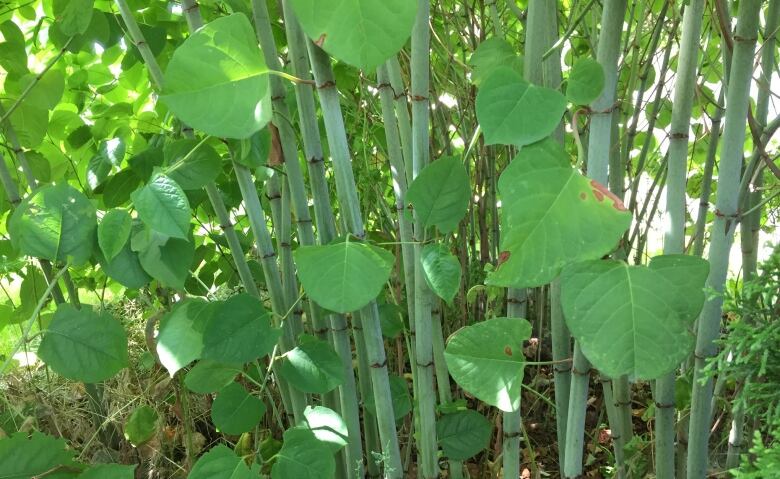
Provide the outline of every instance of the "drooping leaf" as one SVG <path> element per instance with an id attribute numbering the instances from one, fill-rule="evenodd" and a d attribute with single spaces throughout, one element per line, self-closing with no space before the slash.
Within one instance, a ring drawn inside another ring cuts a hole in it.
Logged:
<path id="1" fill-rule="evenodd" d="M 237 456 L 231 449 L 223 445 L 218 445 L 210 450 L 198 459 L 188 477 L 188 479 L 253 479 L 259 477 L 259 467 L 255 465 L 250 469 L 241 457 Z"/>
<path id="2" fill-rule="evenodd" d="M 489 446 L 492 430 L 492 426 L 489 420 L 476 411 L 468 409 L 444 415 L 436 422 L 437 437 L 446 457 L 456 460 L 463 461 L 471 458 Z"/>
<path id="3" fill-rule="evenodd" d="M 248 393 L 244 387 L 234 382 L 220 390 L 212 404 L 211 417 L 215 426 L 224 434 L 237 435 L 254 429 L 265 414 L 266 408 L 261 400 Z"/>
<path id="4" fill-rule="evenodd" d="M 180 186 L 170 178 L 162 174 L 158 174 L 145 186 L 131 195 L 135 207 L 141 220 L 154 231 L 175 238 L 186 239 L 190 228 L 190 206 L 187 198 Z"/>
<path id="5" fill-rule="evenodd" d="M 501 234 L 499 264 L 486 281 L 490 285 L 520 288 L 540 286 L 553 280 L 564 266 L 575 262 L 600 258 L 615 248 L 631 221 L 631 214 L 626 211 L 621 201 L 600 184 L 581 175 L 569 165 L 566 155 L 557 143 L 550 139 L 523 148 L 499 178 L 498 187 L 502 203 L 501 214 Z"/>
<path id="6" fill-rule="evenodd" d="M 130 415 L 125 423 L 124 430 L 124 436 L 131 444 L 137 447 L 153 438 L 157 430 L 157 423 L 159 416 L 157 412 L 149 406 L 143 405 L 135 409 Z"/>
<path id="7" fill-rule="evenodd" d="M 160 98 L 183 122 L 212 136 L 232 138 L 248 138 L 267 124 L 271 117 L 270 91 L 267 67 L 257 43 L 253 28 L 245 15 L 237 13 L 217 18 L 193 33 L 174 53 L 165 72 L 163 93 Z"/>
<path id="8" fill-rule="evenodd" d="M 461 269 L 460 262 L 443 244 L 437 243 L 424 246 L 421 252 L 421 261 L 425 278 L 432 291 L 438 296 L 443 299 L 450 305 L 460 286 L 461 276 Z"/>
<path id="9" fill-rule="evenodd" d="M 149 240 L 138 253 L 139 260 L 144 270 L 152 277 L 166 286 L 182 290 L 190 273 L 190 268 L 194 259 L 195 249 L 192 236 L 187 240 L 175 238 L 169 239 L 153 232 Z"/>
<path id="10" fill-rule="evenodd" d="M 34 312 L 48 285 L 45 277 L 37 268 L 27 267 L 25 275 L 20 287 L 19 293 L 21 304 L 15 309 L 13 317 L 8 319 L 10 324 L 22 323 L 27 320 Z"/>
<path id="11" fill-rule="evenodd" d="M 217 392 L 232 382 L 237 375 L 241 373 L 242 369 L 242 365 L 217 363 L 216 361 L 205 360 L 201 360 L 185 375 L 185 384 L 187 388 L 196 393 L 205 394 Z"/>
<path id="12" fill-rule="evenodd" d="M 341 313 L 352 312 L 366 305 L 379 294 L 388 279 L 394 263 L 393 255 L 385 250 L 368 244 L 349 240 L 323 246 L 303 246 L 294 251 L 294 256 L 303 288 L 310 298 L 326 309 Z"/>
<path id="13" fill-rule="evenodd" d="M 26 433 L 20 432 L 0 441 L 0 477 L 7 479 L 27 479 L 44 474 L 60 466 L 73 467 L 77 465 L 73 459 L 75 452 L 67 447 L 66 441 L 62 439 L 57 439 L 39 432 L 33 432 L 29 437 Z M 75 473 L 66 477 L 74 477 L 78 474 Z"/>
<path id="14" fill-rule="evenodd" d="M 467 212 L 471 193 L 468 175 L 461 160 L 455 157 L 446 157 L 438 160 L 425 167 L 410 185 L 407 191 L 406 201 L 412 204 L 419 221 L 426 227 L 436 226 L 444 233 L 453 231 Z"/>
<path id="15" fill-rule="evenodd" d="M 41 187 L 23 201 L 15 211 L 9 223 L 9 232 L 13 241 L 23 254 L 53 261 L 66 261 L 71 257 L 74 264 L 82 264 L 91 256 L 97 224 L 95 208 L 83 194 L 66 183 Z"/>
<path id="16" fill-rule="evenodd" d="M 142 266 L 138 254 L 131 249 L 130 241 L 128 240 L 116 256 L 110 261 L 106 261 L 102 254 L 96 254 L 101 267 L 107 276 L 116 281 L 127 288 L 134 289 L 138 289 L 149 283 L 152 279 Z"/>
<path id="17" fill-rule="evenodd" d="M 132 227 L 132 218 L 126 210 L 122 209 L 112 209 L 105 214 L 98 227 L 98 243 L 106 260 L 109 262 L 115 258 L 121 251 L 124 246 L 128 243 Z"/>
<path id="18" fill-rule="evenodd" d="M 471 81 L 478 86 L 496 69 L 500 67 L 509 67 L 522 74 L 523 70 L 523 61 L 522 57 L 518 56 L 518 49 L 509 44 L 503 37 L 492 37 L 481 42 L 470 58 L 468 63 L 472 68 Z"/>
<path id="19" fill-rule="evenodd" d="M 162 364 L 168 371 L 171 377 L 178 371 L 190 363 L 200 358 L 203 347 L 203 332 L 208 322 L 215 312 L 215 303 L 209 303 L 200 299 L 187 299 L 176 304 L 173 310 L 161 318 L 157 340 L 156 350 Z"/>
<path id="20" fill-rule="evenodd" d="M 578 105 L 588 105 L 600 96 L 604 87 L 605 79 L 604 71 L 602 67 L 596 60 L 589 58 L 582 58 L 575 63 L 570 72 L 567 80 L 566 95 L 569 101 Z"/>
<path id="21" fill-rule="evenodd" d="M 344 375 L 341 360 L 336 352 L 327 342 L 312 338 L 307 338 L 300 345 L 285 354 L 278 368 L 280 375 L 295 388 L 303 392 L 324 394 L 334 389 L 343 383 Z"/>
<path id="22" fill-rule="evenodd" d="M 164 154 L 167 167 L 167 175 L 185 190 L 199 189 L 216 179 L 221 170 L 221 160 L 218 153 L 210 146 L 193 139 L 182 139 L 169 144 L 164 149 Z"/>
<path id="23" fill-rule="evenodd" d="M 57 373 L 67 378 L 90 383 L 95 383 L 109 378 L 128 365 L 127 337 L 123 326 L 107 312 L 95 312 L 90 306 L 84 305 L 79 310 L 68 304 L 64 304 L 59 306 L 50 325 L 44 334 L 38 352 L 41 359 Z"/>
<path id="24" fill-rule="evenodd" d="M 280 331 L 271 327 L 270 316 L 258 299 L 242 292 L 215 306 L 214 311 L 205 326 L 202 357 L 224 363 L 246 363 L 271 353 L 280 335 Z"/>
<path id="25" fill-rule="evenodd" d="M 299 426 L 305 427 L 311 430 L 317 439 L 328 446 L 332 453 L 335 453 L 347 445 L 349 440 L 347 426 L 341 416 L 336 412 L 326 407 L 320 406 L 307 406 L 304 412 L 304 420 Z"/>
<path id="26" fill-rule="evenodd" d="M 133 465 L 109 464 L 99 464 L 91 467 L 79 475 L 77 479 L 135 479 L 135 470 L 137 466 Z"/>
<path id="27" fill-rule="evenodd" d="M 445 360 L 451 376 L 462 388 L 481 400 L 506 412 L 515 411 L 519 407 L 525 360 L 523 353 L 523 341 L 529 338 L 531 333 L 531 325 L 525 319 L 511 318 L 494 318 L 465 327 L 459 330 L 449 338 L 445 351 Z"/>
<path id="28" fill-rule="evenodd" d="M 476 101 L 476 112 L 487 145 L 500 144 L 522 146 L 534 143 L 550 135 L 558 125 L 566 108 L 566 98 L 558 91 L 528 83 L 519 72 L 508 67 L 501 67 L 495 69 L 483 83 L 479 90 Z"/>
<path id="29" fill-rule="evenodd" d="M 372 71 L 402 48 L 409 38 L 415 22 L 417 6 L 413 0 L 398 0 L 391 2 L 380 0 L 292 0 L 291 3 L 305 33 L 319 46 L 336 58 L 366 71 Z"/>
<path id="30" fill-rule="evenodd" d="M 276 456 L 276 461 L 273 466 L 271 475 L 272 479 L 287 479 L 291 478 L 302 479 L 331 479 L 335 477 L 335 460 L 327 444 L 320 441 L 310 429 L 302 427 L 295 427 L 285 431 L 283 446 Z"/>
<path id="31" fill-rule="evenodd" d="M 583 353 L 598 370 L 611 377 L 626 375 L 638 379 L 655 379 L 673 370 L 690 354 L 694 341 L 689 318 L 683 318 L 675 306 L 679 304 L 677 287 L 665 279 L 664 275 L 646 266 L 631 266 L 619 261 L 594 260 L 576 264 L 565 268 L 561 275 L 561 301 L 567 326 L 579 343 Z M 680 269 L 677 274 L 684 275 L 691 270 Z"/>

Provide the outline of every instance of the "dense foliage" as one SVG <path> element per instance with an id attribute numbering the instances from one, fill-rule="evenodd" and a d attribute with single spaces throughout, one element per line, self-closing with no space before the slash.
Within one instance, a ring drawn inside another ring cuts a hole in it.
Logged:
<path id="1" fill-rule="evenodd" d="M 24 0 L 0 4 L 0 368 L 0 478 L 243 478 L 484 477 L 771 477 L 778 461 L 780 341 L 777 234 L 778 178 L 775 99 L 780 0 L 505 0 L 202 0 Z"/>

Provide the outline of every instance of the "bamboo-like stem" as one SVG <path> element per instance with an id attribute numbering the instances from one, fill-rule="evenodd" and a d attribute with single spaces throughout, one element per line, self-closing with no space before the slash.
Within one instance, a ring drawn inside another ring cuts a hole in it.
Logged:
<path id="1" fill-rule="evenodd" d="M 412 133 L 407 91 L 402 77 L 400 64 L 397 56 L 393 56 L 386 62 L 388 76 L 395 98 L 395 106 L 399 132 L 403 154 L 407 184 L 411 182 L 413 178 L 412 141 Z M 410 313 L 409 317 L 414 317 L 413 313 Z M 410 302 L 411 306 L 413 309 L 413 302 Z"/>
<path id="2" fill-rule="evenodd" d="M 739 3 L 738 18 L 727 96 L 728 108 L 726 112 L 718 180 L 716 215 L 712 228 L 709 258 L 710 272 L 706 287 L 708 293 L 698 325 L 690 425 L 687 473 L 689 479 L 705 477 L 707 473 L 711 407 L 713 378 L 704 376 L 703 371 L 706 361 L 717 353 L 716 339 L 720 330 L 724 286 L 728 270 L 729 257 L 739 213 L 738 195 L 746 121 L 749 105 L 750 86 L 753 72 L 753 60 L 757 38 L 761 2 L 757 0 L 744 0 Z"/>
<path id="3" fill-rule="evenodd" d="M 434 368 L 431 325 L 432 293 L 425 279 L 421 259 L 422 244 L 416 244 L 414 252 L 415 279 L 414 284 L 415 315 L 414 320 L 416 332 L 414 342 L 418 383 L 416 387 L 419 429 L 417 433 L 418 463 L 424 479 L 433 479 L 439 477 L 437 455 Z M 413 30 L 411 44 L 411 83 L 412 117 L 413 171 L 415 179 L 429 162 L 429 126 L 430 52 L 430 33 L 429 26 L 430 4 L 429 0 L 418 0 L 417 18 Z M 427 239 L 427 230 L 415 214 L 415 239 L 421 243 Z"/>
<path id="4" fill-rule="evenodd" d="M 622 29 L 626 8 L 626 0 L 605 0 L 601 23 L 602 29 L 598 43 L 597 59 L 605 70 L 605 87 L 599 98 L 595 100 L 591 106 L 592 115 L 588 151 L 587 175 L 604 185 L 608 184 L 608 167 L 611 147 L 612 119 L 617 81 L 617 69 Z M 588 389 L 590 365 L 575 341 L 572 382 L 567 421 L 565 460 L 564 472 L 566 478 L 577 477 L 582 474 L 582 464 L 585 412 Z M 624 433 L 620 430 L 620 437 L 625 437 Z"/>
<path id="5" fill-rule="evenodd" d="M 693 0 L 685 7 L 674 95 L 668 155 L 666 198 L 667 228 L 664 239 L 664 254 L 683 254 L 685 247 L 685 231 L 687 211 L 686 192 L 689 134 L 693 103 L 701 28 L 705 0 Z M 655 426 L 655 460 L 656 474 L 659 479 L 673 479 L 675 475 L 675 392 L 676 370 L 656 380 L 655 393 L 656 413 Z"/>
<path id="6" fill-rule="evenodd" d="M 502 412 L 502 432 L 503 430 L 502 445 L 503 477 L 512 478 L 520 477 L 520 464 L 521 460 L 520 451 L 520 443 L 522 435 L 522 416 L 520 408 L 518 404 L 518 410 L 511 412 Z M 512 318 L 525 319 L 527 315 L 528 290 L 524 289 L 509 288 L 508 295 L 507 315 Z"/>
<path id="7" fill-rule="evenodd" d="M 338 196 L 343 214 L 342 218 L 353 235 L 361 239 L 366 237 L 351 162 L 351 158 L 338 94 L 329 57 L 318 47 L 309 41 L 307 46 L 317 89 L 332 158 Z M 395 424 L 384 345 L 376 302 L 372 302 L 360 311 L 359 316 L 366 348 L 366 358 L 371 369 L 370 374 L 375 401 L 378 426 L 384 460 L 385 476 L 389 478 L 401 478 L 403 474 L 399 445 Z"/>

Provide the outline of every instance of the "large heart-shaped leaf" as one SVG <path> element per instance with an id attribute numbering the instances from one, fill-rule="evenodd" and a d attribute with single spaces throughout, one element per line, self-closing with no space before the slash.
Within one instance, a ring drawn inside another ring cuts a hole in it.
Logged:
<path id="1" fill-rule="evenodd" d="M 67 378 L 90 383 L 106 380 L 128 365 L 127 337 L 122 324 L 105 311 L 97 313 L 89 306 L 84 305 L 81 309 L 76 309 L 72 306 L 64 304 L 59 306 L 50 325 L 44 335 L 37 353 L 41 359 L 57 373 Z"/>
<path id="2" fill-rule="evenodd" d="M 336 58 L 366 71 L 372 71 L 402 48 L 410 36 L 415 22 L 417 7 L 415 0 L 395 0 L 391 2 L 384 0 L 290 0 L 296 15 L 305 33 L 322 48 Z"/>
<path id="3" fill-rule="evenodd" d="M 460 286 L 461 274 L 461 265 L 457 258 L 442 244 L 436 243 L 437 244 L 426 245 L 421 252 L 421 261 L 425 278 L 432 291 L 449 304 L 451 303 Z"/>
<path id="4" fill-rule="evenodd" d="M 424 227 L 436 226 L 443 232 L 452 232 L 469 209 L 470 189 L 469 177 L 461 160 L 455 157 L 444 157 L 426 166 L 409 186 L 406 196 L 406 201 L 412 204 L 417 217 Z"/>
<path id="5" fill-rule="evenodd" d="M 523 148 L 502 174 L 498 183 L 502 203 L 501 214 L 501 238 L 499 264 L 486 281 L 493 285 L 520 288 L 539 286 L 547 283 L 557 277 L 563 267 L 574 262 L 599 258 L 613 250 L 631 222 L 631 215 L 625 209 L 621 201 L 600 184 L 581 175 L 570 166 L 566 155 L 558 144 L 550 139 Z"/>
<path id="6" fill-rule="evenodd" d="M 131 195 L 133 202 L 139 217 L 151 230 L 175 238 L 186 239 L 190 228 L 190 205 L 185 193 L 177 183 L 163 174 L 157 174 L 148 184 Z"/>
<path id="7" fill-rule="evenodd" d="M 366 305 L 379 294 L 389 278 L 394 262 L 394 256 L 386 250 L 364 243 L 348 240 L 324 246 L 304 246 L 297 249 L 294 253 L 300 279 L 304 289 L 311 299 L 326 309 L 341 313 L 352 312 Z"/>
<path id="8" fill-rule="evenodd" d="M 478 86 L 493 73 L 494 70 L 500 67 L 509 67 L 522 74 L 523 70 L 523 61 L 522 57 L 518 56 L 518 50 L 501 37 L 492 37 L 480 43 L 477 48 L 471 56 L 468 63 L 472 66 L 471 81 Z"/>
<path id="9" fill-rule="evenodd" d="M 280 335 L 280 331 L 271 327 L 270 320 L 270 315 L 260 300 L 243 292 L 217 305 L 205 327 L 203 349 L 202 354 L 203 358 L 226 363 L 246 363 L 268 354 L 272 351 Z"/>
<path id="10" fill-rule="evenodd" d="M 566 99 L 560 92 L 544 87 L 534 85 L 524 80 L 519 72 L 508 67 L 502 67 L 494 70 L 481 86 L 476 99 L 476 113 L 484 134 L 486 145 L 501 144 L 521 146 L 536 142 L 550 135 L 558 125 L 566 108 Z"/>
<path id="11" fill-rule="evenodd" d="M 253 465 L 251 469 L 246 464 L 243 458 L 238 456 L 229 448 L 223 445 L 218 445 L 199 458 L 188 475 L 188 479 L 251 479 L 259 477 L 259 466 Z"/>
<path id="12" fill-rule="evenodd" d="M 450 337 L 445 352 L 445 360 L 451 376 L 465 390 L 485 402 L 507 412 L 519 409 L 525 361 L 523 353 L 523 341 L 529 338 L 531 333 L 531 325 L 525 319 L 511 318 L 494 318 L 465 327 L 459 330 Z"/>
<path id="13" fill-rule="evenodd" d="M 689 331 L 691 319 L 682 315 L 688 314 L 687 306 L 678 301 L 679 288 L 665 278 L 671 271 L 663 274 L 644 266 L 631 266 L 619 261 L 596 260 L 579 263 L 565 268 L 561 275 L 561 300 L 566 322 L 573 336 L 577 339 L 584 354 L 597 369 L 611 377 L 626 375 L 639 379 L 655 379 L 673 370 L 689 355 L 694 343 L 693 334 Z M 691 269 L 681 268 L 674 272 L 679 275 L 691 274 Z M 699 290 L 703 287 L 703 278 L 695 273 L 696 279 L 689 282 L 700 281 Z"/>
<path id="14" fill-rule="evenodd" d="M 337 353 L 327 342 L 307 337 L 300 345 L 285 354 L 283 360 L 279 366 L 279 374 L 294 387 L 300 391 L 307 393 L 315 393 L 324 394 L 334 389 L 344 382 L 344 374 L 341 361 Z"/>
<path id="15" fill-rule="evenodd" d="M 25 199 L 14 212 L 9 222 L 9 231 L 12 240 L 23 254 L 53 261 L 67 261 L 70 256 L 75 264 L 82 264 L 91 256 L 97 224 L 95 208 L 83 194 L 66 183 L 44 186 Z"/>
<path id="16" fill-rule="evenodd" d="M 178 303 L 171 312 L 162 317 L 160 321 L 159 332 L 157 339 L 156 350 L 162 364 L 168 371 L 171 376 L 190 363 L 200 358 L 203 347 L 203 332 L 208 322 L 215 312 L 215 303 L 209 303 L 200 299 L 187 299 Z"/>
<path id="17" fill-rule="evenodd" d="M 303 427 L 294 427 L 284 432 L 283 439 L 283 446 L 276 456 L 276 461 L 273 466 L 271 475 L 272 479 L 332 479 L 335 475 L 335 459 L 327 444 L 319 440 L 310 429 Z"/>
<path id="18" fill-rule="evenodd" d="M 163 93 L 160 98 L 185 123 L 212 136 L 232 138 L 247 138 L 265 126 L 271 118 L 270 92 L 268 70 L 251 24 L 245 15 L 238 13 L 218 18 L 199 29 L 175 50 L 165 73 Z"/>
<path id="19" fill-rule="evenodd" d="M 256 397 L 248 393 L 244 387 L 234 382 L 220 390 L 212 405 L 211 415 L 214 425 L 224 434 L 237 435 L 252 430 L 261 420 L 266 410 L 264 403 Z"/>
<path id="20" fill-rule="evenodd" d="M 467 409 L 442 416 L 436 423 L 437 437 L 446 457 L 461 461 L 469 459 L 488 447 L 492 431 L 492 426 L 489 420 L 476 411 Z"/>

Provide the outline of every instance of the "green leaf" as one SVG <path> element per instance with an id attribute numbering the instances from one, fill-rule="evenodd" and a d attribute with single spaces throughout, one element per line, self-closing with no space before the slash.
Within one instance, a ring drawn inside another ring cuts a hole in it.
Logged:
<path id="1" fill-rule="evenodd" d="M 240 164 L 252 169 L 261 167 L 266 165 L 271 148 L 271 136 L 270 129 L 266 127 L 251 136 L 250 138 L 241 140 L 229 140 L 228 145 L 231 150 L 232 158 Z"/>
<path id="2" fill-rule="evenodd" d="M 91 256 L 97 224 L 95 208 L 83 194 L 66 183 L 41 187 L 24 200 L 15 211 L 9 222 L 9 232 L 14 243 L 23 254 L 53 261 L 67 261 L 70 256 L 74 264 L 82 264 Z"/>
<path id="3" fill-rule="evenodd" d="M 202 357 L 225 363 L 246 363 L 271 353 L 280 335 L 280 331 L 271 327 L 269 314 L 260 300 L 245 293 L 241 293 L 232 297 L 216 306 L 212 315 L 205 327 Z"/>
<path id="4" fill-rule="evenodd" d="M 390 374 L 389 379 L 391 394 L 391 400 L 393 407 L 394 417 L 397 422 L 402 419 L 412 411 L 412 399 L 410 395 L 407 383 L 403 377 Z M 367 411 L 376 417 L 375 397 L 374 399 L 373 389 L 369 394 L 365 401 Z"/>
<path id="5" fill-rule="evenodd" d="M 132 193 L 141 185 L 141 180 L 133 170 L 123 170 L 112 176 L 107 179 L 103 188 L 103 202 L 107 208 L 111 208 L 121 206 L 129 201 Z"/>
<path id="6" fill-rule="evenodd" d="M 77 479 L 134 479 L 136 466 L 134 465 L 106 464 L 100 464 L 91 467 L 79 475 Z"/>
<path id="7" fill-rule="evenodd" d="M 315 393 L 324 394 L 336 388 L 344 382 L 344 373 L 340 357 L 327 342 L 312 338 L 306 338 L 306 341 L 284 355 L 282 361 L 278 367 L 279 374 L 294 387 L 300 391 L 307 393 Z"/>
<path id="8" fill-rule="evenodd" d="M 589 58 L 582 58 L 575 63 L 570 72 L 568 77 L 566 91 L 566 96 L 570 102 L 579 105 L 585 105 L 589 104 L 599 97 L 603 90 L 605 82 L 605 76 L 603 68 L 596 60 Z"/>
<path id="9" fill-rule="evenodd" d="M 44 334 L 38 352 L 39 357 L 57 373 L 67 378 L 88 383 L 96 383 L 110 378 L 128 365 L 128 346 L 126 333 L 121 323 L 107 312 L 95 312 L 91 306 L 83 305 L 80 310 L 64 303 L 58 307 L 53 320 Z"/>
<path id="10" fill-rule="evenodd" d="M 465 390 L 481 400 L 506 412 L 515 411 L 519 408 L 525 361 L 523 353 L 523 341 L 529 338 L 531 333 L 531 325 L 525 319 L 509 318 L 494 318 L 465 327 L 459 330 L 450 337 L 445 352 L 445 360 L 451 376 Z"/>
<path id="11" fill-rule="evenodd" d="M 188 477 L 188 479 L 254 479 L 259 477 L 259 467 L 255 465 L 250 469 L 241 457 L 237 456 L 231 449 L 223 445 L 218 445 L 210 450 L 198 459 Z"/>
<path id="12" fill-rule="evenodd" d="M 192 237 L 187 240 L 175 238 L 166 239 L 153 233 L 153 238 L 138 254 L 139 261 L 145 271 L 151 276 L 165 285 L 183 291 L 186 279 L 190 276 L 190 268 L 194 259 L 195 249 Z"/>
<path id="13" fill-rule="evenodd" d="M 471 458 L 489 446 L 490 439 L 492 434 L 492 426 L 489 420 L 476 411 L 468 409 L 444 415 L 436 422 L 437 437 L 445 456 L 453 460 L 464 461 Z"/>
<path id="14" fill-rule="evenodd" d="M 154 231 L 175 238 L 186 239 L 190 229 L 190 206 L 186 195 L 177 183 L 163 174 L 158 174 L 144 187 L 134 192 L 131 197 L 140 219 Z"/>
<path id="15" fill-rule="evenodd" d="M 165 160 L 168 167 L 166 171 L 167 175 L 185 190 L 200 189 L 215 180 L 221 171 L 221 160 L 218 153 L 210 146 L 193 139 L 185 139 L 176 141 L 165 146 L 164 151 Z"/>
<path id="16" fill-rule="evenodd" d="M 471 56 L 468 63 L 472 67 L 471 82 L 478 86 L 484 82 L 490 75 L 495 70 L 500 67 L 509 67 L 522 75 L 523 69 L 523 58 L 517 55 L 518 50 L 501 37 L 492 37 L 480 43 L 477 48 Z"/>
<path id="17" fill-rule="evenodd" d="M 683 319 L 688 321 L 692 324 L 697 318 L 702 309 L 705 298 L 703 287 L 709 274 L 709 262 L 701 257 L 680 254 L 656 256 L 649 262 L 649 268 L 659 273 L 669 282 L 673 285 L 678 294 L 674 307 Z"/>
<path id="18" fill-rule="evenodd" d="M 60 31 L 67 36 L 71 36 L 85 33 L 91 23 L 93 10 L 94 0 L 53 0 L 53 8 L 55 19 L 59 24 Z"/>
<path id="19" fill-rule="evenodd" d="M 412 204 L 417 217 L 424 227 L 436 226 L 444 233 L 453 231 L 467 212 L 471 193 L 468 175 L 461 160 L 455 157 L 444 157 L 430 164 L 424 168 L 407 189 L 406 201 Z"/>
<path id="20" fill-rule="evenodd" d="M 665 279 L 666 275 L 644 266 L 631 266 L 619 261 L 594 260 L 569 266 L 561 273 L 561 301 L 567 326 L 579 343 L 584 354 L 596 368 L 606 375 L 612 377 L 628 375 L 636 379 L 655 379 L 673 370 L 689 355 L 694 343 L 694 335 L 688 330 L 692 322 L 677 310 L 678 287 Z M 686 269 L 680 269 L 677 274 L 686 275 Z M 698 286 L 703 289 L 703 282 Z"/>
<path id="21" fill-rule="evenodd" d="M 234 382 L 219 391 L 212 405 L 211 416 L 213 422 L 220 432 L 231 435 L 238 435 L 252 430 L 258 425 L 266 410 L 264 403 L 259 399 L 248 393 L 244 387 Z"/>
<path id="22" fill-rule="evenodd" d="M 73 459 L 75 451 L 69 449 L 65 440 L 57 439 L 39 432 L 33 432 L 29 439 L 26 433 L 19 432 L 8 438 L 0 440 L 0 476 L 4 479 L 27 479 L 44 474 L 59 466 L 68 466 L 73 467 L 77 465 Z"/>
<path id="23" fill-rule="evenodd" d="M 336 453 L 341 449 L 348 444 L 348 432 L 347 425 L 338 413 L 326 407 L 320 406 L 307 406 L 304 412 L 304 419 L 300 425 L 309 429 L 319 441 L 327 445 L 332 453 Z"/>
<path id="24" fill-rule="evenodd" d="M 124 141 L 119 138 L 115 138 L 107 141 L 102 141 L 99 146 L 98 151 L 90 160 L 87 166 L 86 175 L 87 183 L 92 190 L 97 190 L 106 180 L 114 167 L 118 167 L 123 160 L 126 152 L 126 147 Z"/>
<path id="25" fill-rule="evenodd" d="M 564 266 L 575 262 L 600 258 L 614 249 L 631 221 L 631 215 L 625 209 L 621 201 L 600 184 L 581 175 L 570 166 L 566 154 L 556 142 L 550 139 L 523 148 L 500 177 L 498 187 L 502 203 L 501 212 L 501 235 L 499 265 L 488 277 L 486 283 L 491 285 L 518 288 L 541 286 L 553 280 Z"/>
<path id="26" fill-rule="evenodd" d="M 367 304 L 379 294 L 389 278 L 394 262 L 394 256 L 386 250 L 367 244 L 348 240 L 324 246 L 301 246 L 293 253 L 302 285 L 309 297 L 321 306 L 329 310 L 341 313 L 351 312 L 359 309 Z"/>
<path id="27" fill-rule="evenodd" d="M 149 406 L 144 405 L 135 409 L 130 415 L 125 423 L 124 430 L 124 437 L 135 447 L 145 443 L 153 438 L 157 431 L 157 423 L 159 416 L 157 412 Z"/>
<path id="28" fill-rule="evenodd" d="M 8 122 L 16 134 L 21 146 L 28 148 L 36 148 L 41 145 L 48 129 L 49 121 L 49 114 L 47 109 L 37 106 L 33 103 L 28 103 L 23 101 L 10 115 Z M 14 102 L 9 100 L 2 101 L 3 108 L 7 111 Z M 9 130 L 7 124 L 1 126 L 7 138 Z"/>
<path id="29" fill-rule="evenodd" d="M 160 98 L 183 122 L 212 136 L 232 138 L 247 138 L 265 126 L 271 119 L 271 109 L 268 70 L 257 42 L 254 31 L 246 16 L 239 13 L 217 18 L 196 31 L 176 49 L 165 72 L 163 93 Z"/>
<path id="30" fill-rule="evenodd" d="M 315 43 L 337 59 L 367 71 L 373 71 L 382 63 L 401 50 L 409 38 L 416 19 L 417 3 L 413 0 L 397 0 L 390 2 L 383 0 L 292 0 L 291 3 L 304 31 Z"/>
<path id="31" fill-rule="evenodd" d="M 566 99 L 560 92 L 551 89 L 531 84 L 524 80 L 520 73 L 507 67 L 496 68 L 483 83 L 479 90 L 476 101 L 476 113 L 484 134 L 485 144 L 489 145 L 500 144 L 522 146 L 536 142 L 548 136 L 556 129 L 566 108 Z"/>
<path id="32" fill-rule="evenodd" d="M 143 287 L 150 282 L 152 278 L 148 275 L 142 266 L 138 254 L 131 249 L 130 241 L 128 240 L 123 246 L 119 253 L 110 261 L 106 261 L 102 254 L 96 254 L 99 262 L 105 274 L 127 288 L 136 289 Z"/>
<path id="33" fill-rule="evenodd" d="M 19 294 L 21 305 L 17 307 L 13 318 L 10 318 L 10 324 L 15 324 L 24 322 L 32 315 L 48 286 L 48 282 L 38 268 L 27 267 L 25 275 L 20 287 Z"/>
<path id="34" fill-rule="evenodd" d="M 403 310 L 399 306 L 392 304 L 383 304 L 378 307 L 379 311 L 381 328 L 383 336 L 389 339 L 395 339 L 404 329 Z"/>
<path id="35" fill-rule="evenodd" d="M 201 299 L 186 299 L 176 304 L 172 311 L 161 318 L 157 340 L 156 350 L 162 364 L 168 371 L 171 377 L 178 371 L 193 361 L 200 359 L 203 347 L 203 333 L 208 321 L 214 316 L 216 303 L 209 303 Z"/>
<path id="36" fill-rule="evenodd" d="M 196 393 L 205 394 L 217 392 L 232 382 L 238 374 L 242 373 L 242 366 L 234 364 L 225 364 L 214 361 L 206 360 L 201 360 L 185 375 L 185 386 L 190 390 Z"/>
<path id="37" fill-rule="evenodd" d="M 132 218 L 126 210 L 120 209 L 112 209 L 106 213 L 98 227 L 98 243 L 102 251 L 105 258 L 109 262 L 115 258 L 129 241 L 132 227 Z"/>
<path id="38" fill-rule="evenodd" d="M 460 286 L 461 276 L 461 265 L 457 258 L 441 243 L 426 245 L 421 252 L 421 261 L 425 278 L 432 291 L 438 296 L 451 305 L 453 299 L 457 293 Z"/>
<path id="39" fill-rule="evenodd" d="M 276 461 L 273 466 L 271 474 L 272 479 L 331 479 L 335 477 L 335 460 L 327 444 L 321 442 L 309 428 L 294 427 L 285 431 L 283 446 L 276 456 Z"/>

